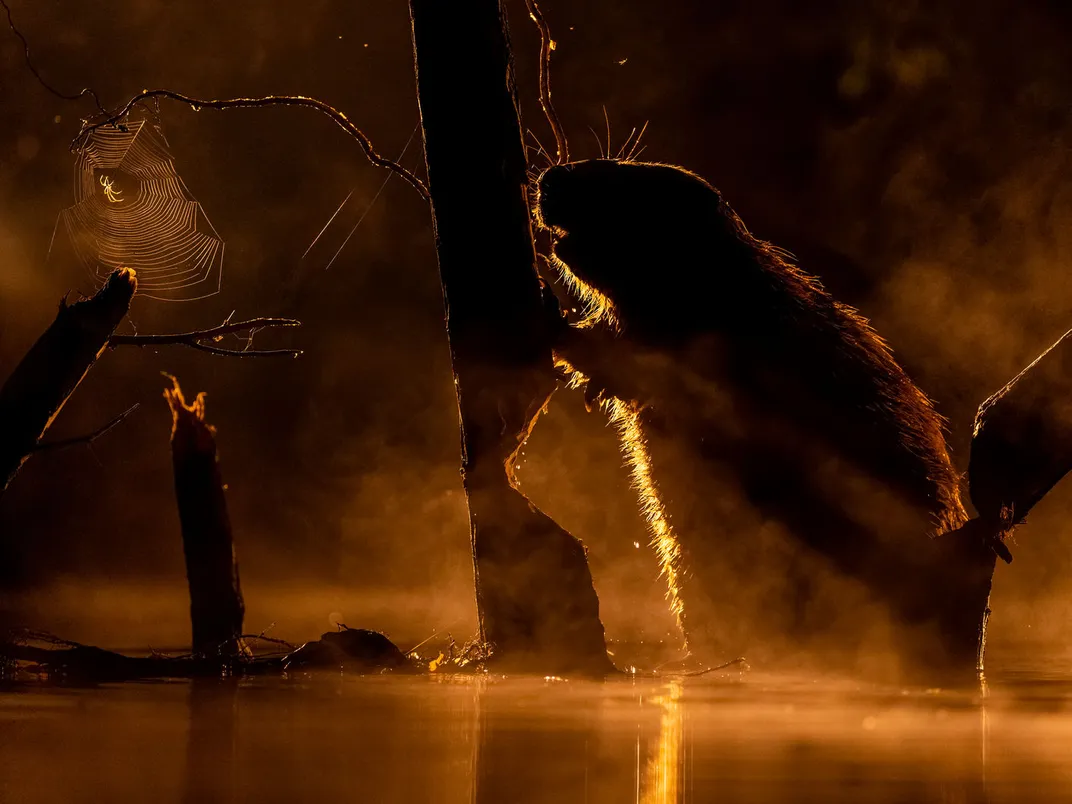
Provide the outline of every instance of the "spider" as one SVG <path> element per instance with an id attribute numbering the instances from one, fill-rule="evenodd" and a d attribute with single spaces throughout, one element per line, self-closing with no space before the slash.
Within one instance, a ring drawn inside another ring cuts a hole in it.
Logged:
<path id="1" fill-rule="evenodd" d="M 122 191 L 116 190 L 112 178 L 105 176 L 101 176 L 99 181 L 103 189 L 104 194 L 108 201 L 112 203 L 117 203 L 122 201 L 121 197 Z"/>

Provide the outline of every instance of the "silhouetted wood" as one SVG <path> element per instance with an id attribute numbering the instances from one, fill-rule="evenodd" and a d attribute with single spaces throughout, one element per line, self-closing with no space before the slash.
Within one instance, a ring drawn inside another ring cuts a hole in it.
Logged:
<path id="1" fill-rule="evenodd" d="M 938 536 L 927 545 L 917 564 L 923 583 L 914 583 L 906 577 L 902 592 L 895 600 L 895 609 L 909 628 L 902 641 L 902 668 L 907 678 L 930 684 L 957 684 L 966 682 L 983 670 L 992 581 L 997 557 L 991 533 L 983 521 L 976 518 L 956 529 Z M 925 632 L 915 632 L 912 627 L 925 627 Z"/>
<path id="2" fill-rule="evenodd" d="M 980 670 L 985 649 L 990 583 L 996 555 L 1011 563 L 1012 557 L 1003 541 L 1034 507 L 1072 468 L 1072 331 L 1060 339 L 981 405 L 976 415 L 968 469 L 969 493 L 979 516 L 956 533 L 942 537 L 947 552 L 945 593 L 941 614 L 946 639 L 966 652 L 974 618 L 978 624 L 978 653 Z"/>
<path id="3" fill-rule="evenodd" d="M 362 671 L 405 668 L 408 664 L 412 670 L 420 666 L 410 662 L 397 646 L 384 634 L 370 630 L 342 626 L 339 631 L 325 633 L 317 640 L 308 642 L 289 654 L 284 661 L 284 669 L 354 669 Z"/>
<path id="4" fill-rule="evenodd" d="M 125 268 L 113 273 L 103 287 L 92 297 L 70 305 L 62 301 L 56 318 L 19 363 L 0 390 L 0 495 L 6 489 L 24 462 L 38 447 L 40 440 L 75 389 L 107 346 L 109 338 L 128 312 L 137 284 L 134 273 Z"/>
<path id="5" fill-rule="evenodd" d="M 137 285 L 135 272 L 119 268 L 93 297 L 70 305 L 63 299 L 55 320 L 36 342 L 0 389 L 0 496 L 4 492 L 27 458 L 35 452 L 58 449 L 94 441 L 123 421 L 138 405 L 133 406 L 90 434 L 53 442 L 42 442 L 42 438 L 68 399 L 105 349 L 123 346 L 184 346 L 219 355 L 240 357 L 299 356 L 302 352 L 292 349 L 261 350 L 252 348 L 253 336 L 262 329 L 300 326 L 300 322 L 290 319 L 258 318 L 240 322 L 227 322 L 207 330 L 165 335 L 115 335 L 114 331 L 128 313 Z M 241 350 L 213 346 L 223 335 L 248 333 L 246 344 Z"/>
<path id="6" fill-rule="evenodd" d="M 244 614 L 244 608 L 224 487 L 218 461 L 214 429 L 205 421 L 205 400 L 203 392 L 187 405 L 177 379 L 171 378 L 174 387 L 163 392 L 174 416 L 171 442 L 176 494 L 180 518 L 191 604 L 192 650 L 197 655 L 230 655 L 238 652 Z"/>
<path id="7" fill-rule="evenodd" d="M 151 347 L 169 345 L 185 346 L 219 356 L 240 357 L 299 357 L 303 352 L 293 349 L 253 349 L 253 339 L 262 329 L 299 327 L 300 321 L 287 318 L 269 318 L 263 317 L 239 322 L 226 321 L 222 324 L 208 329 L 180 333 L 157 335 L 113 335 L 108 342 L 109 347 L 114 348 L 121 346 Z M 227 335 L 236 335 L 247 333 L 246 343 L 242 349 L 223 348 L 213 345 Z"/>
<path id="8" fill-rule="evenodd" d="M 326 634 L 297 648 L 285 642 L 260 635 L 245 635 L 240 638 L 251 644 L 266 642 L 287 647 L 285 652 L 255 655 L 248 651 L 226 655 L 219 652 L 174 656 L 155 654 L 151 656 L 130 656 L 32 631 L 16 630 L 0 635 L 0 680 L 15 679 L 22 670 L 43 675 L 52 680 L 108 682 L 163 678 L 219 679 L 223 676 L 247 676 L 320 669 L 365 673 L 391 671 L 413 673 L 430 672 L 427 661 L 414 656 L 408 658 L 384 635 L 374 631 L 345 628 L 341 631 Z M 452 668 L 454 672 L 482 672 L 475 666 L 460 662 Z"/>
<path id="9" fill-rule="evenodd" d="M 968 473 L 972 501 L 980 516 L 998 532 L 1006 531 L 1023 520 L 1038 501 L 1072 469 L 1072 335 L 1066 334 L 1001 389 L 981 405 L 976 416 Z"/>
<path id="10" fill-rule="evenodd" d="M 532 238 L 526 168 L 506 19 L 499 0 L 447 3 L 440 0 L 411 0 L 410 6 L 429 189 L 461 422 L 463 480 L 469 507 L 481 631 L 500 663 L 541 671 L 561 669 L 603 672 L 610 670 L 596 595 L 582 544 L 534 506 L 516 488 L 507 470 L 532 419 L 556 386 Z"/>

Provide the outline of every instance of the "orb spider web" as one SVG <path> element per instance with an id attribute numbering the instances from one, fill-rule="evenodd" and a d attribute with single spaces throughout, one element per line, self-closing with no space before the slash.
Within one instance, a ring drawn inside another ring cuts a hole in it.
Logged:
<path id="1" fill-rule="evenodd" d="M 57 225 L 62 221 L 76 255 L 100 286 L 117 267 L 134 268 L 138 281 L 138 293 L 150 298 L 169 301 L 193 301 L 217 294 L 221 288 L 224 244 L 201 207 L 178 174 L 170 148 L 157 121 L 146 118 L 94 130 L 76 154 L 74 185 L 75 204 L 61 211 Z"/>

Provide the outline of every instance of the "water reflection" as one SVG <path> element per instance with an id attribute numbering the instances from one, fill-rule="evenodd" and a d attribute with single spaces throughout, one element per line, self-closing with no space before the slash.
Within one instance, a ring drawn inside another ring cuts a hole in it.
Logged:
<path id="1" fill-rule="evenodd" d="M 714 801 L 761 802 L 1004 804 L 1072 800 L 1072 682 L 1037 679 L 997 688 L 988 702 L 970 694 L 880 689 L 803 679 L 765 678 L 753 674 L 741 679 L 634 680 L 602 684 L 534 680 L 355 678 L 340 676 L 246 681 L 121 685 L 90 689 L 0 689 L 0 802 L 20 802 L 293 802 L 322 800 L 462 804 L 701 804 Z"/>
<path id="2" fill-rule="evenodd" d="M 684 761 L 684 714 L 680 700 L 683 692 L 681 680 L 671 680 L 664 691 L 652 698 L 651 703 L 661 708 L 660 725 L 655 749 L 647 763 L 642 776 L 638 766 L 638 779 L 642 780 L 642 791 L 638 797 L 640 804 L 675 804 L 681 800 L 680 791 Z M 638 761 L 640 754 L 640 740 L 638 735 L 637 749 Z"/>
<path id="3" fill-rule="evenodd" d="M 236 720 L 238 705 L 238 681 L 234 679 L 194 679 L 189 688 L 189 721 L 187 742 L 184 793 L 183 804 L 213 804 L 237 801 L 237 792 L 235 756 L 236 752 Z"/>

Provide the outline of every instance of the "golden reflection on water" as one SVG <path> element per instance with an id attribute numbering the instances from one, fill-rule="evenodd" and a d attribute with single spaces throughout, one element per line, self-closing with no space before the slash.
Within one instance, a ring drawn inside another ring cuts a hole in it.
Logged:
<path id="1" fill-rule="evenodd" d="M 367 801 L 383 804 L 701 804 L 705 802 L 911 804 L 1020 804 L 1072 800 L 1072 680 L 1038 679 L 1000 688 L 986 700 L 976 693 L 872 688 L 857 684 L 748 675 L 718 679 L 632 679 L 601 684 L 540 679 L 351 677 L 325 676 L 216 682 L 113 685 L 95 688 L 8 687 L 0 690 L 0 802 L 25 804 L 250 802 Z"/>
<path id="2" fill-rule="evenodd" d="M 648 762 L 642 777 L 642 788 L 638 797 L 639 804 L 677 804 L 680 800 L 680 789 L 683 761 L 684 714 L 680 700 L 683 692 L 681 680 L 671 680 L 663 693 L 652 698 L 651 702 L 661 708 L 660 726 L 655 750 Z M 640 741 L 638 736 L 638 758 Z"/>

